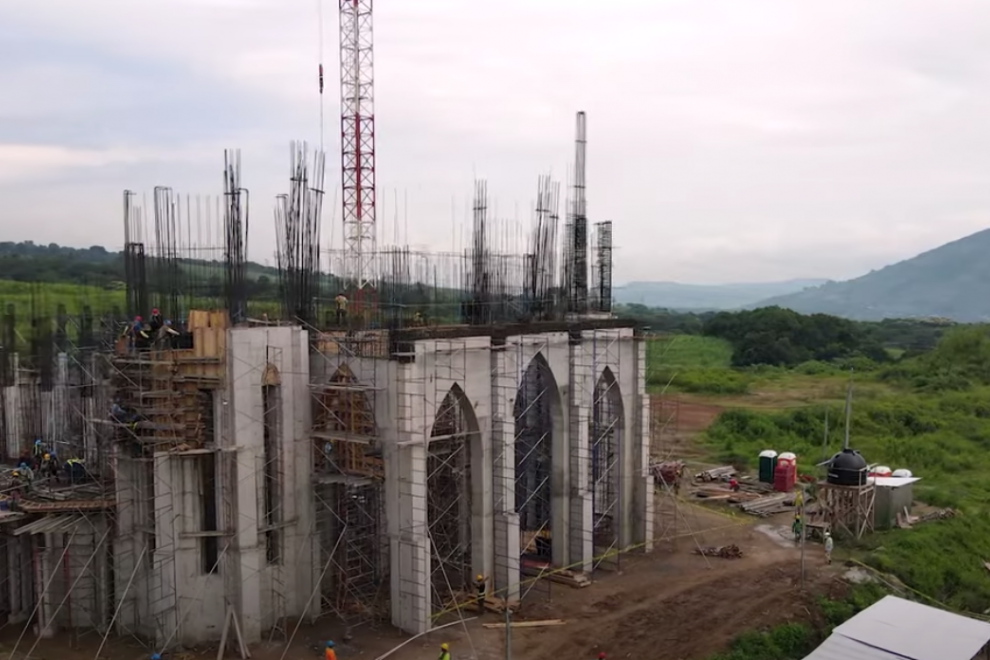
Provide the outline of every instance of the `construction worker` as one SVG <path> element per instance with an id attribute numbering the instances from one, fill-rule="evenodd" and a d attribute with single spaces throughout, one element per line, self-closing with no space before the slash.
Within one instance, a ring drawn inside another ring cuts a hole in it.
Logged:
<path id="1" fill-rule="evenodd" d="M 324 653 L 324 660 L 336 660 L 336 656 L 334 648 L 335 646 L 334 642 L 331 640 L 326 642 Z"/>
<path id="2" fill-rule="evenodd" d="M 739 482 L 733 477 L 728 482 L 729 487 L 732 492 L 739 492 L 740 488 Z"/>
<path id="3" fill-rule="evenodd" d="M 34 440 L 32 447 L 32 451 L 33 461 L 36 465 L 40 465 L 41 460 L 45 452 L 42 440 L 39 438 Z"/>
<path id="4" fill-rule="evenodd" d="M 794 537 L 795 542 L 799 542 L 801 538 L 803 523 L 800 513 L 797 513 L 792 524 L 792 530 Z"/>
<path id="5" fill-rule="evenodd" d="M 448 643 L 442 643 L 440 647 L 440 653 L 437 660 L 450 660 L 449 646 Z"/>
<path id="6" fill-rule="evenodd" d="M 475 578 L 474 582 L 476 593 L 476 602 L 479 613 L 484 614 L 485 610 L 485 605 L 487 586 L 487 581 L 483 575 L 479 574 Z"/>
<path id="7" fill-rule="evenodd" d="M 348 299 L 341 291 L 334 299 L 336 316 L 336 325 L 341 326 L 345 324 L 347 313 Z"/>
<path id="8" fill-rule="evenodd" d="M 151 315 L 149 319 L 149 328 L 152 334 L 156 333 L 164 326 L 164 321 L 160 311 L 156 308 L 151 309 Z"/>
<path id="9" fill-rule="evenodd" d="M 45 453 L 43 456 L 41 466 L 41 474 L 46 475 L 57 482 L 58 480 L 58 463 L 56 458 L 50 453 Z"/>
<path id="10" fill-rule="evenodd" d="M 824 544 L 825 556 L 827 564 L 831 564 L 831 556 L 834 546 L 834 542 L 829 532 L 826 531 L 824 534 Z"/>

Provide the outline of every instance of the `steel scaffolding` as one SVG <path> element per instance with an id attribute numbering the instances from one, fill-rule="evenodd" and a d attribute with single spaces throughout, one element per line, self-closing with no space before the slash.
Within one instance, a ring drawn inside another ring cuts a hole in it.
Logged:
<path id="1" fill-rule="evenodd" d="M 429 426 L 430 430 L 426 455 L 426 488 L 427 532 L 430 548 L 430 584 L 433 614 L 451 611 L 472 589 L 472 462 L 472 441 L 479 431 L 471 416 L 472 408 L 461 387 L 467 380 L 467 352 L 465 342 L 456 340 L 435 340 L 432 345 L 433 373 L 429 375 L 435 388 L 426 401 L 440 402 L 436 414 Z"/>
<path id="2" fill-rule="evenodd" d="M 592 496 L 592 529 L 595 561 L 592 568 L 618 568 L 620 554 L 619 549 L 618 525 L 621 518 L 618 488 L 619 467 L 621 463 L 621 434 L 623 430 L 622 399 L 618 384 L 620 363 L 617 347 L 618 335 L 615 331 L 603 330 L 593 330 L 590 337 L 585 339 L 591 348 L 592 375 L 595 379 L 592 404 L 592 413 L 589 428 L 590 462 L 589 477 Z"/>
<path id="3" fill-rule="evenodd" d="M 565 543 L 566 539 L 553 539 L 553 507 L 552 499 L 553 477 L 554 400 L 556 390 L 548 359 L 551 348 L 548 334 L 530 336 L 515 346 L 517 371 L 513 384 L 516 388 L 513 409 L 514 482 L 511 486 L 514 492 L 515 502 L 514 511 L 518 515 L 520 542 L 520 579 L 539 577 L 553 566 L 553 543 Z M 549 595 L 550 582 L 530 579 L 519 595 L 522 599 L 538 590 Z M 527 364 L 522 364 L 531 351 L 534 355 Z"/>
<path id="4" fill-rule="evenodd" d="M 379 443 L 376 419 L 377 370 L 387 357 L 387 332 L 375 331 L 317 333 L 311 330 L 316 335 L 312 355 L 313 427 L 311 438 L 314 461 L 315 534 L 318 539 L 316 565 L 326 568 L 321 586 L 322 607 L 330 610 L 348 626 L 387 620 L 389 613 L 388 547 L 384 516 L 384 463 Z"/>

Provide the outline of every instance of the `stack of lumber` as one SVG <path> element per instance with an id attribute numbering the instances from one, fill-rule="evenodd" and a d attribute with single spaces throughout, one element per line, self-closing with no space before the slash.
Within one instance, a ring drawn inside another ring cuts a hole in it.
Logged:
<path id="1" fill-rule="evenodd" d="M 572 571 L 564 569 L 545 572 L 535 567 L 529 566 L 524 566 L 522 570 L 523 574 L 530 577 L 537 577 L 576 588 L 582 588 L 591 585 L 591 580 L 584 573 Z"/>
<path id="2" fill-rule="evenodd" d="M 790 510 L 788 507 L 793 501 L 793 494 L 789 493 L 778 493 L 776 494 L 763 496 L 756 499 L 740 503 L 739 508 L 743 511 L 752 515 L 763 517 Z"/>
<path id="3" fill-rule="evenodd" d="M 695 476 L 696 480 L 705 481 L 719 481 L 727 479 L 736 473 L 735 467 L 729 466 L 721 466 L 702 471 Z"/>
<path id="4" fill-rule="evenodd" d="M 705 556 L 712 557 L 717 557 L 731 559 L 742 558 L 743 554 L 740 548 L 734 544 L 718 547 L 710 546 L 701 547 L 695 549 L 695 553 Z"/>

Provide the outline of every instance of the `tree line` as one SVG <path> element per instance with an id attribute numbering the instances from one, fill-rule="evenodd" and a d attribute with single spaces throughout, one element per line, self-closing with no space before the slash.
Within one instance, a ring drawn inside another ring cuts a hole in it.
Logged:
<path id="1" fill-rule="evenodd" d="M 616 306 L 616 315 L 641 322 L 650 332 L 665 334 L 690 334 L 723 338 L 733 346 L 733 366 L 761 365 L 792 366 L 812 360 L 825 361 L 863 356 L 876 362 L 884 362 L 902 354 L 909 356 L 933 349 L 947 329 L 955 325 L 945 320 L 889 319 L 878 322 L 859 322 L 824 314 L 803 315 L 785 308 L 771 307 L 744 311 L 691 313 L 632 304 Z"/>

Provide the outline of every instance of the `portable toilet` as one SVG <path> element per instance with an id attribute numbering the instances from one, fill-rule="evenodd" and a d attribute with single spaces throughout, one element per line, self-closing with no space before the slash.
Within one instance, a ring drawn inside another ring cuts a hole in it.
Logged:
<path id="1" fill-rule="evenodd" d="M 796 483 L 797 476 L 796 467 L 797 456 L 790 452 L 784 452 L 777 457 L 776 467 L 774 474 L 773 486 L 775 491 L 780 492 L 788 492 L 792 491 Z"/>
<path id="2" fill-rule="evenodd" d="M 759 461 L 758 478 L 760 482 L 772 484 L 774 480 L 774 473 L 777 461 L 777 452 L 773 450 L 764 450 L 759 455 Z"/>

